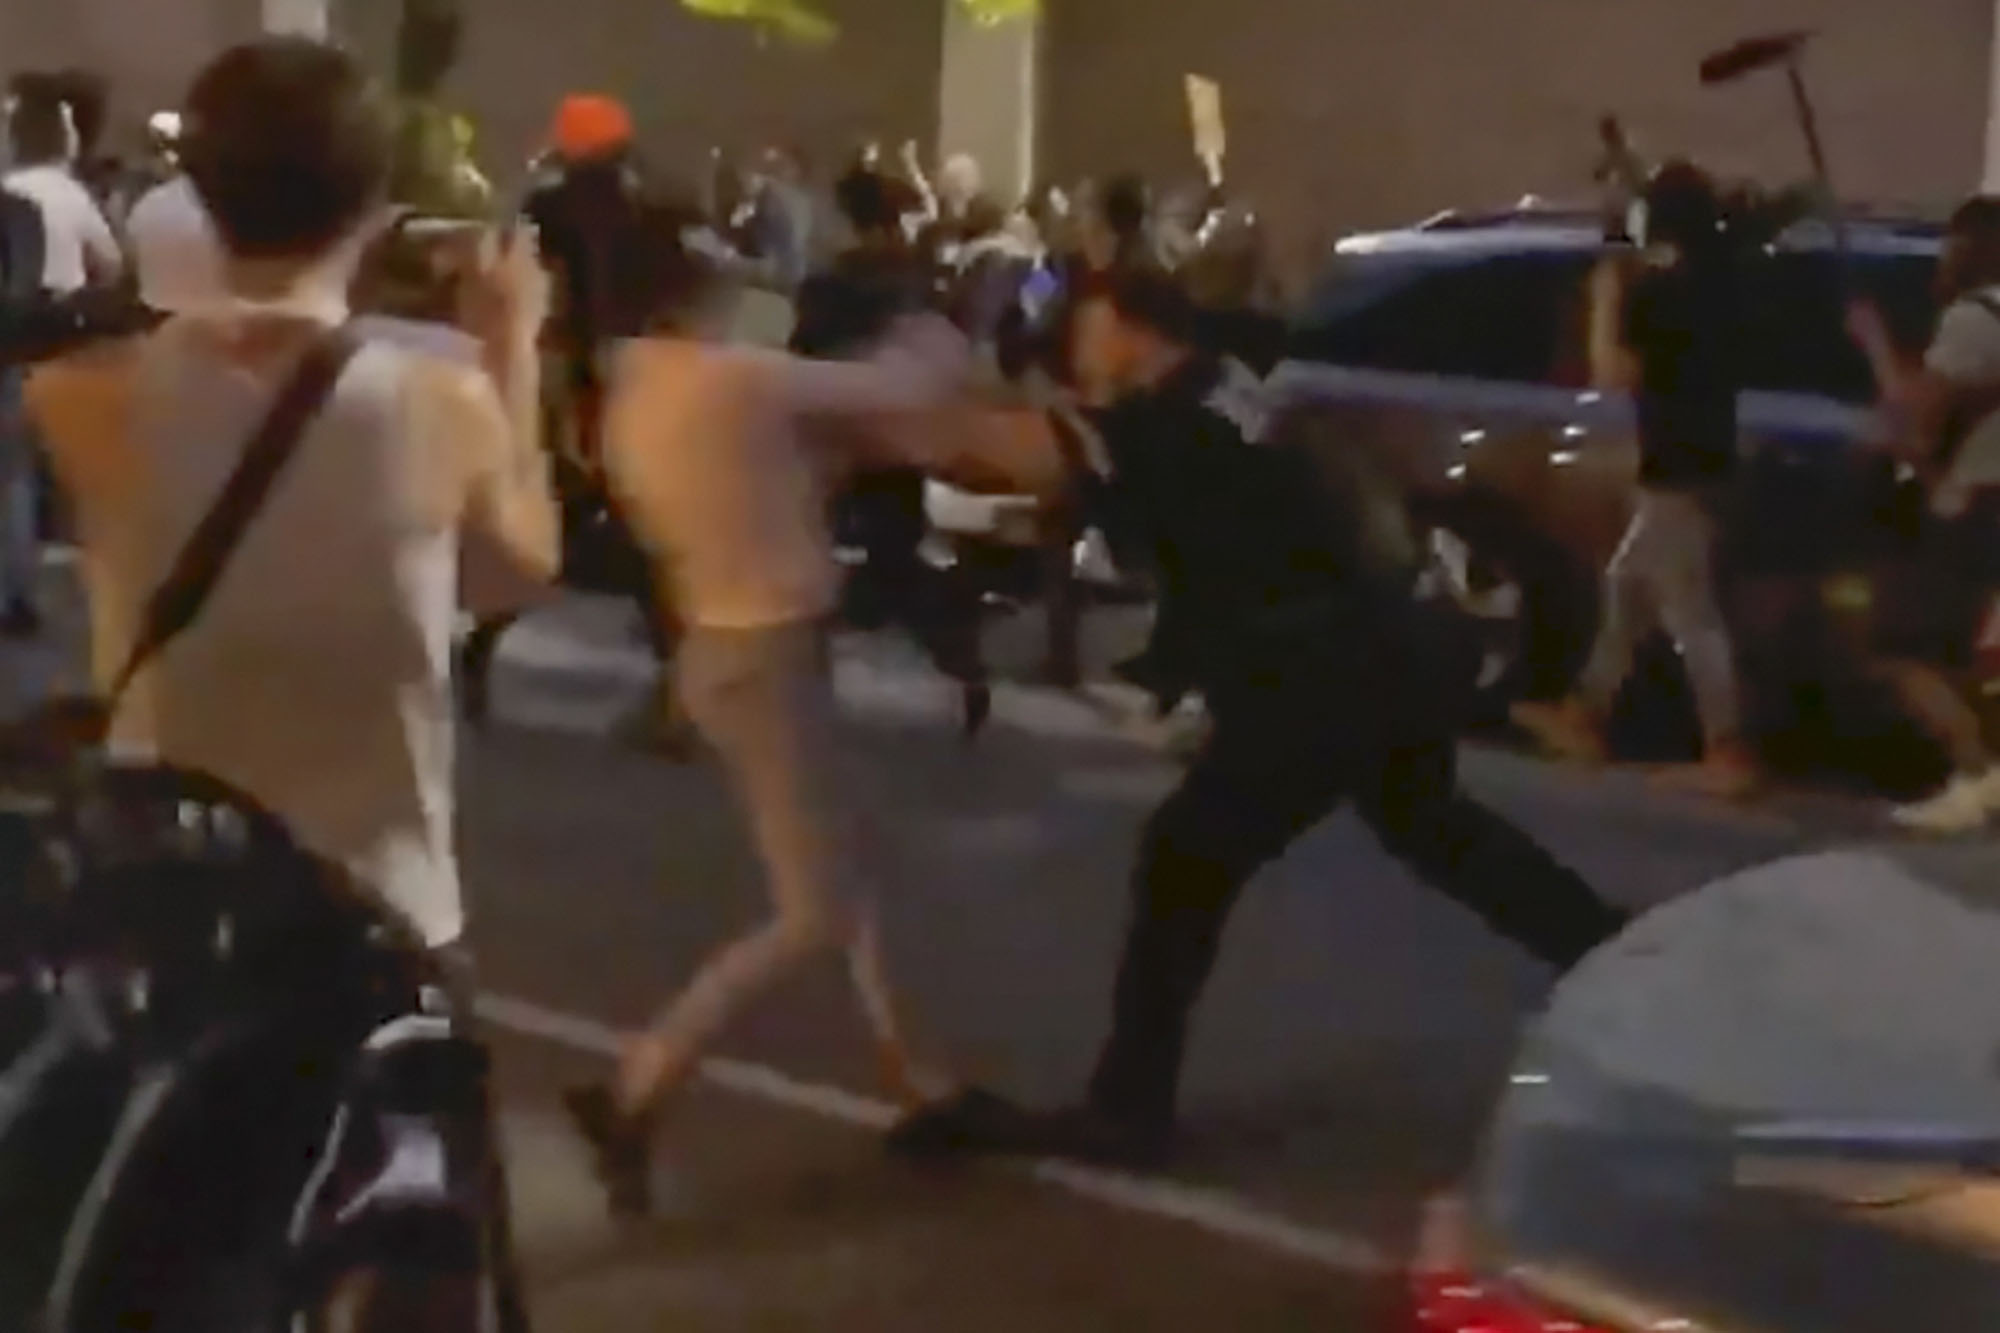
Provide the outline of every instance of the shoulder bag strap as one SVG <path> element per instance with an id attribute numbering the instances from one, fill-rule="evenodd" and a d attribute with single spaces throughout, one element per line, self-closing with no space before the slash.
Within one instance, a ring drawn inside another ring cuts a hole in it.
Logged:
<path id="1" fill-rule="evenodd" d="M 140 671 L 192 624 L 206 603 L 247 530 L 360 345 L 359 339 L 343 327 L 315 338 L 241 454 L 241 459 L 181 550 L 171 570 L 149 599 L 134 644 L 106 696 L 114 706 Z"/>

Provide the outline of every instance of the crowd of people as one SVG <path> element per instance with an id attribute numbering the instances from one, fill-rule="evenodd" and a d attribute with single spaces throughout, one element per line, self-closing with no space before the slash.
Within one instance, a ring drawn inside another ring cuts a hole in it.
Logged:
<path id="1" fill-rule="evenodd" d="M 128 209 L 86 181 L 87 128 L 60 82 L 18 89 L 8 120 L 18 165 L 4 184 L 38 216 L 37 291 L 59 304 L 90 288 L 133 292 L 147 326 L 8 373 L 9 506 L 45 450 L 80 541 L 99 681 L 111 679 L 152 595 L 280 391 L 334 332 L 357 343 L 196 621 L 121 697 L 109 740 L 116 754 L 212 775 L 242 792 L 411 924 L 431 951 L 462 951 L 468 916 L 453 837 L 456 633 L 475 571 L 492 577 L 475 610 L 499 624 L 574 557 L 560 475 L 573 468 L 630 535 L 632 592 L 671 673 L 660 706 L 682 708 L 737 796 L 770 886 L 767 920 L 718 952 L 629 1044 L 614 1080 L 568 1097 L 616 1210 L 644 1211 L 654 1120 L 739 1009 L 822 951 L 844 951 L 887 1090 L 912 1113 L 893 1138 L 906 1151 L 1045 1151 L 1148 1164 L 1170 1152 L 1186 1032 L 1233 906 L 1255 871 L 1342 803 L 1421 877 L 1560 970 L 1624 927 L 1625 914 L 1458 785 L 1454 755 L 1479 655 L 1449 603 L 1425 597 L 1411 551 L 1387 542 L 1300 444 L 1315 426 L 1264 392 L 1258 325 L 1215 316 L 1256 305 L 1255 228 L 1218 193 L 1171 229 L 1135 179 L 998 207 L 964 158 L 928 178 L 913 149 L 894 167 L 864 148 L 821 196 L 798 153 L 781 152 L 690 192 L 647 177 L 625 108 L 598 96 L 563 103 L 519 224 L 398 218 L 390 203 L 395 136 L 371 81 L 346 53 L 304 40 L 269 40 L 228 51 L 200 75 L 160 178 Z M 1155 574 L 1161 603 L 1152 645 L 1125 671 L 1164 707 L 1198 693 L 1212 731 L 1140 836 L 1110 1037 L 1080 1107 L 1046 1114 L 948 1085 L 908 1050 L 876 912 L 890 833 L 834 697 L 827 646 L 847 578 L 836 556 L 835 500 L 867 549 L 865 575 L 983 714 L 984 673 L 917 549 L 926 479 L 1042 498 L 1052 513 L 1089 516 Z M 1651 182 L 1652 272 L 1599 283 L 1599 361 L 1640 399 L 1645 495 L 1613 574 L 1611 615 L 1577 700 L 1538 720 L 1586 750 L 1633 648 L 1626 603 L 1651 600 L 1683 643 L 1722 787 L 1745 778 L 1726 635 L 1706 588 L 1710 525 L 1699 498 L 1735 446 L 1734 390 L 1719 350 L 1686 333 L 1720 326 L 1725 298 L 1701 242 L 1716 231 L 1713 190 L 1688 170 Z M 1953 386 L 1988 379 L 2000 324 L 1984 306 L 1999 226 L 1984 202 L 1953 224 L 1962 290 L 1922 373 L 1902 368 L 1864 312 L 1854 322 L 1920 453 L 1962 406 Z M 1951 800 L 1999 806 L 1988 753 L 1966 737 Z M 8 561 L 8 629 L 32 630 L 33 560 Z"/>
<path id="2" fill-rule="evenodd" d="M 331 329 L 361 339 L 196 621 L 122 696 L 109 738 L 115 752 L 216 776 L 284 820 L 307 850 L 340 866 L 413 924 L 431 950 L 460 948 L 467 920 L 452 841 L 452 641 L 462 574 L 480 560 L 526 583 L 555 575 L 563 548 L 539 378 L 546 358 L 563 412 L 632 533 L 671 620 L 677 694 L 742 804 L 771 886 L 768 923 L 720 951 L 630 1045 L 616 1081 L 570 1098 L 617 1208 L 643 1208 L 650 1122 L 740 1006 L 825 948 L 845 949 L 888 1090 L 917 1114 L 899 1138 L 907 1147 L 1041 1145 L 1134 1161 L 1166 1152 L 1186 1026 L 1235 898 L 1253 871 L 1334 806 L 1352 799 L 1391 850 L 1544 958 L 1565 967 L 1619 927 L 1623 915 L 1457 787 L 1451 756 L 1458 672 L 1450 621 L 1413 596 L 1414 576 L 1356 548 L 1359 526 L 1276 439 L 1252 372 L 1207 341 L 1199 305 L 1147 248 L 1143 194 L 1109 189 L 1039 321 L 947 279 L 992 236 L 967 167 L 955 165 L 913 228 L 906 201 L 929 190 L 858 161 L 836 191 L 851 236 L 829 261 L 804 258 L 813 231 L 790 176 L 774 170 L 747 215 L 703 217 L 632 189 L 629 123 L 615 103 L 582 98 L 561 109 L 549 179 L 529 199 L 530 225 L 458 249 L 447 324 L 352 305 L 382 250 L 391 141 L 367 80 L 342 52 L 304 41 L 272 41 L 230 51 L 196 81 L 179 154 L 191 215 L 214 243 L 213 289 L 172 302 L 157 327 L 42 363 L 28 381 L 30 415 L 75 517 L 102 679 L 266 403 Z M 1114 1031 L 1084 1113 L 994 1119 L 977 1095 L 946 1102 L 905 1045 L 873 907 L 888 858 L 826 669 L 826 636 L 842 590 L 829 519 L 832 478 L 904 515 L 911 480 L 1087 500 L 1148 549 L 1169 606 L 1142 676 L 1164 703 L 1199 690 L 1214 715 L 1214 736 L 1144 835 Z M 788 348 L 736 337 L 749 288 L 782 290 L 798 305 Z M 1010 386 L 1001 359 L 1042 370 L 1042 396 Z M 76 147 L 68 132 L 47 145 L 57 172 Z M 1034 268 L 1041 250 L 986 249 Z M 78 246 L 111 234 L 96 211 Z"/>

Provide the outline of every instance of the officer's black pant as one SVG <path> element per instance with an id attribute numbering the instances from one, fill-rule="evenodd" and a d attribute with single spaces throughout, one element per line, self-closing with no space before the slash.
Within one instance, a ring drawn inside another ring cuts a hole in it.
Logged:
<path id="1" fill-rule="evenodd" d="M 1627 918 L 1520 830 L 1465 795 L 1457 781 L 1455 743 L 1447 739 L 1398 744 L 1368 744 L 1363 721 L 1312 714 L 1356 712 L 1354 699 L 1330 700 L 1322 694 L 1299 709 L 1274 699 L 1242 711 L 1218 710 L 1211 742 L 1145 827 L 1133 880 L 1133 910 L 1115 987 L 1113 1027 L 1090 1089 L 1093 1107 L 1135 1132 L 1162 1136 L 1171 1129 L 1189 1019 L 1213 966 L 1228 915 L 1254 872 L 1347 800 L 1390 852 L 1432 885 L 1478 913 L 1492 928 L 1563 970 L 1621 929 Z"/>

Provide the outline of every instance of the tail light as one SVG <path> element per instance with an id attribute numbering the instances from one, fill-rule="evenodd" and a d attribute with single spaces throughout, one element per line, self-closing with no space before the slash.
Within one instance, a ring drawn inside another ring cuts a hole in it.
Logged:
<path id="1" fill-rule="evenodd" d="M 1469 1231 L 1464 1204 L 1452 1198 L 1434 1201 L 1426 1210 L 1409 1285 L 1413 1314 L 1411 1333 L 1608 1333 L 1612 1332 L 1544 1307 L 1525 1295 L 1475 1276 L 1469 1269 Z"/>
<path id="2" fill-rule="evenodd" d="M 1611 1333 L 1605 1329 L 1544 1308 L 1516 1293 L 1501 1290 L 1468 1274 L 1437 1272 L 1413 1274 L 1414 1319 L 1412 1333 Z"/>

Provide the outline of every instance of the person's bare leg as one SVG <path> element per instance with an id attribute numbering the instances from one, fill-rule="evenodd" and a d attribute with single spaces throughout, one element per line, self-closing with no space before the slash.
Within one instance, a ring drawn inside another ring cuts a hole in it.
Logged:
<path id="1" fill-rule="evenodd" d="M 616 1106 L 626 1117 L 640 1118 L 671 1097 L 691 1078 L 707 1045 L 743 1006 L 795 973 L 799 965 L 831 944 L 837 935 L 815 906 L 781 909 L 767 924 L 709 957 L 692 982 L 645 1032 L 631 1041 L 619 1068 Z"/>
<path id="2" fill-rule="evenodd" d="M 618 1107 L 628 1115 L 640 1115 L 672 1094 L 690 1077 L 703 1049 L 742 1007 L 786 979 L 816 953 L 846 945 L 861 1007 L 887 1072 L 907 1083 L 911 1066 L 895 1017 L 872 911 L 855 905 L 872 901 L 872 870 L 884 852 L 863 804 L 851 790 L 841 762 L 831 689 L 815 651 L 800 650 L 693 703 L 695 715 L 725 763 L 750 820 L 775 907 L 772 921 L 711 957 L 680 997 L 629 1047 L 618 1081 Z"/>

